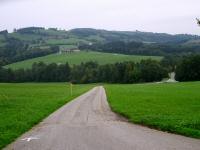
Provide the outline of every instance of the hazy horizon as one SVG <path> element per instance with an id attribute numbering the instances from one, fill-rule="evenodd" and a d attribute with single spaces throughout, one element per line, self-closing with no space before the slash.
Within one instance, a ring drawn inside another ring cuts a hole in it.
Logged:
<path id="1" fill-rule="evenodd" d="M 20 0 L 0 0 L 0 15 L 1 21 L 0 26 L 0 30 L 8 29 L 10 33 L 15 28 L 21 28 L 34 26 L 39 27 L 44 27 L 46 28 L 53 27 L 67 30 L 77 28 L 89 28 L 119 31 L 134 31 L 139 30 L 139 31 L 160 33 L 179 34 L 193 34 L 200 35 L 200 29 L 197 25 L 195 18 L 200 16 L 199 9 L 200 1 L 196 0 L 185 1 L 179 0 L 175 1 L 169 0 L 156 0 L 148 1 L 142 0 L 138 1 L 134 0 L 94 0 L 96 1 L 88 0 Z"/>

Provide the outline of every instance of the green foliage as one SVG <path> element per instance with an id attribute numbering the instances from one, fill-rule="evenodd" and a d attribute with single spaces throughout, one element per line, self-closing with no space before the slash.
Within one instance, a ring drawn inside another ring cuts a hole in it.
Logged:
<path id="1" fill-rule="evenodd" d="M 87 40 L 95 43 L 98 42 L 102 43 L 100 42 L 106 42 L 104 38 L 97 35 L 91 35 L 88 37 L 86 37 Z"/>
<path id="2" fill-rule="evenodd" d="M 5 29 L 5 31 L 0 32 L 0 61 L 4 61 L 4 63 L 12 63 L 17 61 L 24 60 L 37 57 L 46 55 L 50 53 L 55 53 L 55 51 L 51 51 L 51 46 L 57 46 L 59 47 L 63 45 L 67 46 L 71 46 L 78 47 L 82 49 L 88 49 L 97 51 L 114 53 L 131 54 L 155 56 L 162 56 L 168 54 L 178 54 L 199 53 L 199 49 L 200 47 L 198 42 L 191 42 L 194 41 L 198 41 L 200 38 L 199 36 L 187 35 L 176 35 L 162 34 L 142 32 L 137 31 L 133 32 L 113 31 L 100 30 L 90 29 L 75 29 L 67 31 L 63 30 L 59 30 L 55 28 L 46 29 L 41 27 L 27 27 L 29 28 L 15 29 L 13 33 L 8 33 Z M 16 45 L 17 41 L 22 44 L 19 44 Z M 42 50 L 42 52 L 38 51 Z"/>
<path id="3" fill-rule="evenodd" d="M 182 55 L 190 53 L 200 53 L 200 46 L 199 42 L 200 37 L 192 35 L 174 35 L 153 33 L 141 32 L 137 31 L 133 32 L 113 31 L 99 30 L 86 28 L 75 29 L 67 31 L 63 30 L 59 30 L 55 28 L 51 28 L 47 29 L 40 27 L 27 27 L 29 28 L 15 29 L 13 33 L 8 33 L 5 29 L 5 31 L 0 32 L 0 62 L 4 61 L 3 64 L 10 64 L 17 61 L 24 60 L 31 58 L 35 58 L 41 56 L 43 56 L 57 52 L 51 49 L 52 46 L 62 47 L 77 47 L 82 50 L 88 50 L 104 52 L 137 55 L 160 56 L 173 54 Z"/>
<path id="4" fill-rule="evenodd" d="M 23 68 L 31 68 L 32 64 L 35 62 L 41 62 L 41 61 L 48 64 L 51 63 L 56 63 L 61 64 L 59 63 L 65 64 L 67 61 L 71 66 L 75 64 L 77 65 L 82 63 L 81 62 L 95 61 L 99 63 L 100 64 L 107 64 L 119 62 L 130 61 L 138 62 L 144 59 L 148 59 L 161 60 L 162 58 L 163 57 L 149 56 L 139 56 L 131 55 L 113 54 L 109 53 L 91 52 L 84 52 L 84 51 L 82 52 L 73 53 L 67 54 L 54 54 L 42 57 L 40 57 L 23 61 L 11 64 L 6 66 L 6 68 L 18 69 Z"/>
<path id="5" fill-rule="evenodd" d="M 176 79 L 179 81 L 199 81 L 200 79 L 200 55 L 193 55 L 185 57 L 180 61 L 180 62 L 177 67 L 176 70 Z"/>
<path id="6" fill-rule="evenodd" d="M 31 127 L 35 125 L 50 114 L 66 103 L 85 92 L 94 86 L 92 85 L 73 85 L 73 96 L 70 95 L 70 85 L 66 83 L 55 83 L 53 84 L 0 84 L 0 142 L 0 149 L 7 145 L 23 133 L 30 129 Z"/>
<path id="7" fill-rule="evenodd" d="M 46 55 L 58 52 L 59 51 L 59 47 L 55 46 L 47 47 L 48 48 L 32 47 L 30 48 L 28 44 L 27 44 L 22 41 L 15 38 L 7 38 L 7 42 L 5 46 L 4 47 L 0 47 L 0 61 L 2 61 L 7 60 L 4 62 L 8 62 L 9 63 L 24 60 L 30 58 L 32 58 Z"/>
<path id="8" fill-rule="evenodd" d="M 200 87 L 200 82 L 191 82 L 189 83 L 163 84 L 146 84 L 124 85 L 105 85 L 108 100 L 111 106 L 112 110 L 122 115 L 127 117 L 130 121 L 135 123 L 144 125 L 161 130 L 184 135 L 197 138 L 200 138 L 200 95 L 199 91 Z"/>
<path id="9" fill-rule="evenodd" d="M 0 41 L 0 48 L 5 46 L 7 44 L 5 43 Z"/>
<path id="10" fill-rule="evenodd" d="M 77 49 L 79 48 L 75 45 L 61 45 L 58 47 L 62 50 L 63 49 Z"/>
<path id="11" fill-rule="evenodd" d="M 138 75 L 141 79 L 144 82 L 148 82 L 159 81 L 163 79 L 164 77 L 168 77 L 167 74 L 167 70 L 161 66 L 161 64 L 156 61 L 150 60 L 142 60 L 139 65 L 138 69 L 139 71 L 139 75 Z"/>
<path id="12" fill-rule="evenodd" d="M 161 65 L 169 71 L 167 72 L 174 72 L 177 64 L 178 64 L 181 58 L 182 57 L 177 56 L 173 56 L 171 55 L 169 56 L 165 56 L 161 61 Z"/>
<path id="13" fill-rule="evenodd" d="M 193 35 L 182 34 L 178 35 L 173 35 L 162 33 L 155 33 L 147 32 L 133 31 L 135 32 L 127 31 L 113 31 L 99 30 L 88 28 L 78 28 L 69 31 L 69 34 L 76 36 L 80 38 L 87 38 L 93 36 L 99 36 L 97 37 L 101 39 L 103 38 L 106 42 L 117 41 L 129 42 L 132 41 L 152 43 L 183 43 L 192 39 L 198 39 L 198 37 Z"/>
<path id="14" fill-rule="evenodd" d="M 15 70 L 0 68 L 0 82 L 63 82 L 70 81 L 76 83 L 95 83 L 99 82 L 118 83 L 128 83 L 147 82 L 160 81 L 167 76 L 167 70 L 162 67 L 160 62 L 154 60 L 148 59 L 150 60 L 143 60 L 139 63 L 129 62 L 125 62 L 112 64 L 100 65 L 96 62 L 90 62 L 82 63 L 79 65 L 74 65 L 70 67 L 67 62 L 66 64 L 61 64 L 57 65 L 56 63 L 46 64 L 42 62 L 36 63 L 33 64 L 31 69 L 25 69 L 27 70 L 21 69 Z"/>
<path id="15" fill-rule="evenodd" d="M 41 35 L 29 34 L 24 34 L 16 33 L 13 33 L 9 34 L 10 39 L 11 38 L 13 38 L 23 41 L 28 42 L 29 40 L 29 42 L 39 39 L 41 39 L 42 36 Z"/>
<path id="16" fill-rule="evenodd" d="M 46 28 L 40 27 L 29 27 L 25 28 L 22 28 L 15 31 L 22 34 L 30 34 L 39 33 L 41 29 L 42 30 L 43 30 Z"/>
<path id="17" fill-rule="evenodd" d="M 90 42 L 82 39 L 74 38 L 68 38 L 66 39 L 50 39 L 46 40 L 46 44 L 53 45 L 76 45 L 76 47 L 78 43 L 82 43 L 87 44 Z"/>
<path id="18" fill-rule="evenodd" d="M 116 53 L 126 54 L 135 55 L 151 55 L 162 56 L 175 55 L 179 55 L 181 56 L 187 54 L 196 53 L 200 53 L 200 44 L 198 43 L 189 44 L 183 43 L 185 44 L 179 43 L 154 43 L 140 42 L 130 41 L 132 42 L 116 41 L 110 41 L 112 42 L 99 43 L 95 43 L 91 45 L 86 44 L 82 44 L 78 47 L 82 50 L 86 49 L 103 52 Z"/>

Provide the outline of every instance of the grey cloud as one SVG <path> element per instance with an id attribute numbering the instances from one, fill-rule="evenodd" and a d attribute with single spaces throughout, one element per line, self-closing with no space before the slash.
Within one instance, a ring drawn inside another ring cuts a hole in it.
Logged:
<path id="1" fill-rule="evenodd" d="M 185 33 L 200 34 L 200 30 L 196 23 L 194 19 L 199 16 L 200 17 L 199 11 L 200 1 L 198 0 L 175 0 L 150 0 L 152 1 L 143 0 L 137 1 L 139 0 L 0 0 L 0 16 L 1 20 L 0 25 L 0 30 L 5 29 L 9 29 L 10 31 L 14 28 L 17 28 L 29 26 L 34 26 L 55 27 L 68 29 L 73 28 L 80 27 L 84 27 L 101 28 L 111 30 L 137 30 L 157 32 L 180 33 Z"/>

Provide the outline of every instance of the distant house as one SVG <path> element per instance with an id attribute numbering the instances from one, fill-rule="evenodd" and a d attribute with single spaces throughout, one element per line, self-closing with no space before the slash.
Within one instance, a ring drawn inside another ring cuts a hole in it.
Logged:
<path id="1" fill-rule="evenodd" d="M 59 54 L 67 53 L 80 52 L 80 50 L 76 48 L 61 48 L 59 52 Z"/>
<path id="2" fill-rule="evenodd" d="M 94 44 L 91 42 L 87 44 L 90 46 L 92 46 Z"/>

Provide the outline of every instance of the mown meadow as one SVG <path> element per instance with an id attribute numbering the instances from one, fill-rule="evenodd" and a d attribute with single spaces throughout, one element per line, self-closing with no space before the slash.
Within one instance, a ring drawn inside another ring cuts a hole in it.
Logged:
<path id="1" fill-rule="evenodd" d="M 119 85 L 105 85 L 106 91 L 110 105 L 113 111 L 118 113 L 128 118 L 131 122 L 147 126 L 161 130 L 166 131 L 196 138 L 200 138 L 200 86 L 200 82 L 184 82 L 186 83 L 166 84 L 158 84 L 154 83 L 146 84 Z"/>
<path id="2" fill-rule="evenodd" d="M 31 68 L 31 67 L 34 62 L 41 62 L 41 61 L 48 64 L 53 63 L 62 64 L 60 63 L 64 64 L 68 61 L 69 65 L 77 65 L 85 62 L 92 61 L 98 62 L 100 64 L 110 64 L 118 62 L 131 61 L 138 62 L 144 59 L 151 59 L 158 60 L 158 61 L 162 59 L 162 57 L 156 56 L 143 56 L 129 55 L 117 54 L 109 53 L 91 52 L 93 51 L 87 52 L 83 51 L 81 52 L 77 52 L 69 54 L 64 53 L 62 54 L 53 54 L 41 57 L 30 59 L 24 61 L 18 62 L 11 64 L 7 65 L 6 68 L 16 69 L 25 68 L 23 69 Z"/>
<path id="3" fill-rule="evenodd" d="M 60 107 L 74 98 L 82 94 L 92 88 L 95 85 L 73 85 L 73 91 L 72 96 L 70 90 L 70 85 L 66 83 L 41 83 L 33 84 L 35 83 L 19 84 L 13 84 L 1 83 L 0 86 L 0 149 L 2 148 L 11 142 L 16 138 L 46 117 Z"/>

